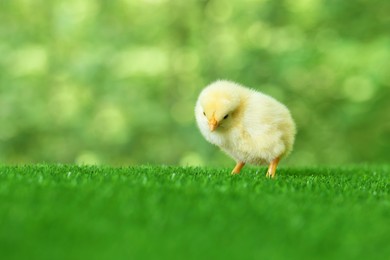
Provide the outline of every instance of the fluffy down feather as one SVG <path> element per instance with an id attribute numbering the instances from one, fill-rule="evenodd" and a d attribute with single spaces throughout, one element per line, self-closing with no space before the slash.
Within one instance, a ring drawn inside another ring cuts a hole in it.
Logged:
<path id="1" fill-rule="evenodd" d="M 234 82 L 223 80 L 219 80 L 207 86 L 206 86 L 200 94 L 195 107 L 195 116 L 200 131 L 207 141 L 219 147 L 238 162 L 232 173 L 239 173 L 245 163 L 257 165 L 264 164 L 270 164 L 267 176 L 274 177 L 276 168 L 280 158 L 289 154 L 292 150 L 296 132 L 295 124 L 288 109 L 282 104 L 271 97 L 258 91 L 244 87 Z"/>

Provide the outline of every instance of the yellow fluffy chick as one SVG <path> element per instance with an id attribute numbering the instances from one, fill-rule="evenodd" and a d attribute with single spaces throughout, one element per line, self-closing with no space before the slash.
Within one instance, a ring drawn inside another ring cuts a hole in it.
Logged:
<path id="1" fill-rule="evenodd" d="M 280 159 L 290 153 L 293 147 L 296 131 L 295 124 L 288 109 L 285 106 L 266 94 L 244 87 L 236 83 L 224 80 L 219 80 L 207 86 L 206 86 L 200 94 L 195 107 L 195 115 L 198 126 L 205 139 L 211 143 L 219 147 L 230 156 L 235 159 L 237 163 L 231 174 L 238 174 L 246 163 L 257 165 L 264 164 L 270 164 L 266 176 L 273 178 Z"/>

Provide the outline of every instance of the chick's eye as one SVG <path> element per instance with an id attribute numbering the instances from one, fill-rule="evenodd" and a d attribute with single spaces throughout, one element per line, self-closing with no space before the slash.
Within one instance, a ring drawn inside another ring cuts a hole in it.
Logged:
<path id="1" fill-rule="evenodd" d="M 227 119 L 229 115 L 225 115 L 223 118 L 223 119 Z"/>
<path id="2" fill-rule="evenodd" d="M 203 112 L 203 115 L 206 116 L 206 114 L 207 113 Z"/>

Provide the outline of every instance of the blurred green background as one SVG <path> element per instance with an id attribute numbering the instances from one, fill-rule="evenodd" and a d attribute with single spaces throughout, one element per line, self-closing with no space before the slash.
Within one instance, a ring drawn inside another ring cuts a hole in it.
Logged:
<path id="1" fill-rule="evenodd" d="M 229 79 L 260 90 L 273 96 L 289 106 L 298 126 L 298 134 L 294 151 L 283 165 L 341 164 L 348 163 L 389 163 L 390 141 L 390 0 L 359 0 L 353 1 L 331 0 L 208 0 L 125 0 L 119 1 L 65 0 L 0 0 L 0 163 L 26 163 L 47 162 L 109 164 L 113 165 L 156 164 L 231 166 L 234 162 L 203 139 L 194 122 L 193 108 L 198 94 L 204 86 L 217 79 Z"/>

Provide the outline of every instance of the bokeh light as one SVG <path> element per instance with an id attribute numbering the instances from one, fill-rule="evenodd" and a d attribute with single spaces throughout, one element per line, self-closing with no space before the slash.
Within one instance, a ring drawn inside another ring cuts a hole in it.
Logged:
<path id="1" fill-rule="evenodd" d="M 195 124 L 193 112 L 198 93 L 207 84 L 217 79 L 230 79 L 272 95 L 290 108 L 298 126 L 298 132 L 295 150 L 284 163 L 288 165 L 375 163 L 389 162 L 390 142 L 390 36 L 389 1 L 382 0 L 354 2 L 294 0 L 275 1 L 259 0 L 240 0 L 181 1 L 177 0 L 67 1 L 6 1 L 0 3 L 0 163 L 34 163 L 38 162 L 63 163 L 127 165 L 138 164 L 159 164 L 231 166 L 234 162 L 202 138 Z"/>

